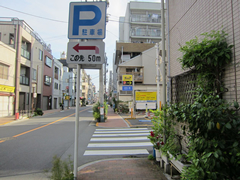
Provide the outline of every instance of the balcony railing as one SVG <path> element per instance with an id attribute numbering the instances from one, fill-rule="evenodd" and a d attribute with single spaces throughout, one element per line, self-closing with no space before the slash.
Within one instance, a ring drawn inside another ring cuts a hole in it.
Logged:
<path id="1" fill-rule="evenodd" d="M 157 14 L 148 15 L 132 14 L 131 17 L 131 22 L 137 22 L 142 23 L 140 22 L 147 23 L 161 23 L 161 16 Z"/>
<path id="2" fill-rule="evenodd" d="M 25 85 L 29 85 L 29 78 L 27 76 L 23 75 L 21 75 L 20 78 L 20 84 Z"/>
<path id="3" fill-rule="evenodd" d="M 131 31 L 131 35 L 134 36 L 140 36 L 155 37 L 160 37 L 161 33 L 162 32 L 158 29 L 151 29 L 137 28 L 139 29 L 135 28 L 137 29 L 132 29 Z"/>
<path id="4" fill-rule="evenodd" d="M 143 76 L 144 73 L 140 72 L 123 72 L 125 73 L 121 72 L 119 75 L 119 79 L 118 77 L 119 81 L 122 81 L 122 75 L 134 75 L 134 82 L 143 82 L 144 77 Z"/>
<path id="5" fill-rule="evenodd" d="M 30 60 L 30 52 L 26 51 L 25 49 L 21 48 L 21 56 L 25 57 L 26 59 Z"/>

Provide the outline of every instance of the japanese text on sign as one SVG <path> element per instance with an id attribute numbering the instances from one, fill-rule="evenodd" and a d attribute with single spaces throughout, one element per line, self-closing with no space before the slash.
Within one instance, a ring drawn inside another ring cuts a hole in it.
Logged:
<path id="1" fill-rule="evenodd" d="M 155 92 L 136 92 L 136 101 L 156 101 L 157 99 L 157 93 Z"/>
<path id="2" fill-rule="evenodd" d="M 122 75 L 122 80 L 125 81 L 132 81 L 132 75 Z"/>

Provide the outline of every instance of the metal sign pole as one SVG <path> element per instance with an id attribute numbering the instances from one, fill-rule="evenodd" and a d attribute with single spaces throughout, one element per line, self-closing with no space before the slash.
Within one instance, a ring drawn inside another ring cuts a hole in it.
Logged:
<path id="1" fill-rule="evenodd" d="M 78 99 L 80 99 L 79 95 L 80 89 L 80 66 L 78 63 L 77 68 L 77 79 L 76 100 L 75 119 L 76 117 L 75 122 L 75 134 L 74 151 L 74 180 L 77 180 L 77 175 L 78 161 L 77 163 L 78 157 L 78 145 L 79 129 L 79 104 L 80 100 Z"/>

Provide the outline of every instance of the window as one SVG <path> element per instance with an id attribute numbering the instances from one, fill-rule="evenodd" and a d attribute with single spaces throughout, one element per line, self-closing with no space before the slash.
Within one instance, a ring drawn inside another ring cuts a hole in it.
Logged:
<path id="1" fill-rule="evenodd" d="M 33 80 L 36 80 L 37 78 L 37 73 L 36 69 L 33 69 Z"/>
<path id="2" fill-rule="evenodd" d="M 61 90 L 61 84 L 59 84 L 59 90 Z"/>
<path id="3" fill-rule="evenodd" d="M 130 68 L 132 69 L 128 68 L 127 67 L 126 72 L 134 72 L 136 70 L 134 69 Z"/>
<path id="4" fill-rule="evenodd" d="M 50 67 L 52 67 L 52 59 L 51 59 L 47 56 L 46 55 L 46 60 L 45 64 Z"/>
<path id="5" fill-rule="evenodd" d="M 82 86 L 82 90 L 85 90 L 85 86 Z"/>
<path id="6" fill-rule="evenodd" d="M 58 74 L 59 68 L 55 67 L 55 74 L 54 78 L 57 79 L 58 79 Z"/>
<path id="7" fill-rule="evenodd" d="M 41 60 L 42 62 L 43 58 L 43 51 L 39 49 L 39 60 Z"/>
<path id="8" fill-rule="evenodd" d="M 9 38 L 9 44 L 12 45 L 14 44 L 14 34 L 10 33 Z"/>
<path id="9" fill-rule="evenodd" d="M 58 89 L 58 83 L 55 82 L 54 87 L 56 89 Z"/>
<path id="10" fill-rule="evenodd" d="M 50 77 L 46 75 L 45 74 L 44 83 L 44 84 L 50 86 L 51 84 L 51 77 Z"/>
<path id="11" fill-rule="evenodd" d="M 29 93 L 26 93 L 26 104 L 29 105 Z"/>
<path id="12" fill-rule="evenodd" d="M 8 79 L 8 76 L 9 66 L 8 66 L 4 64 L 0 63 L 0 78 L 3 79 Z"/>

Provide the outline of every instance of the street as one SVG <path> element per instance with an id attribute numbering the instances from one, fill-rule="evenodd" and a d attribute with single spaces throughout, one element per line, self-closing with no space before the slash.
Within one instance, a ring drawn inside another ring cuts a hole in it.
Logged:
<path id="1" fill-rule="evenodd" d="M 37 179 L 36 177 L 46 177 L 46 174 L 41 174 L 46 170 L 51 168 L 52 164 L 52 159 L 55 154 L 65 160 L 70 154 L 73 159 L 74 141 L 75 111 L 75 109 L 69 109 L 62 112 L 42 116 L 38 116 L 25 120 L 20 120 L 4 126 L 0 126 L 0 141 L 5 140 L 4 142 L 0 143 L 0 179 L 17 179 L 21 177 L 23 179 L 27 177 L 33 177 Z M 80 110 L 79 137 L 80 135 L 79 154 L 84 151 L 90 138 L 96 126 L 91 126 L 92 116 L 91 107 L 81 107 Z"/>
<path id="2" fill-rule="evenodd" d="M 53 156 L 56 155 L 63 160 L 67 159 L 70 154 L 73 160 L 74 145 L 75 108 L 73 108 L 52 114 L 47 114 L 43 116 L 38 116 L 24 120 L 19 120 L 9 124 L 0 127 L 0 179 L 4 180 L 17 179 L 47 179 L 48 174 L 43 171 L 51 169 Z M 80 107 L 79 138 L 78 167 L 88 163 L 103 159 L 129 157 L 147 157 L 149 153 L 152 149 L 152 145 L 146 137 L 149 133 L 148 128 L 136 128 L 114 129 L 96 128 L 92 114 L 92 106 Z"/>

